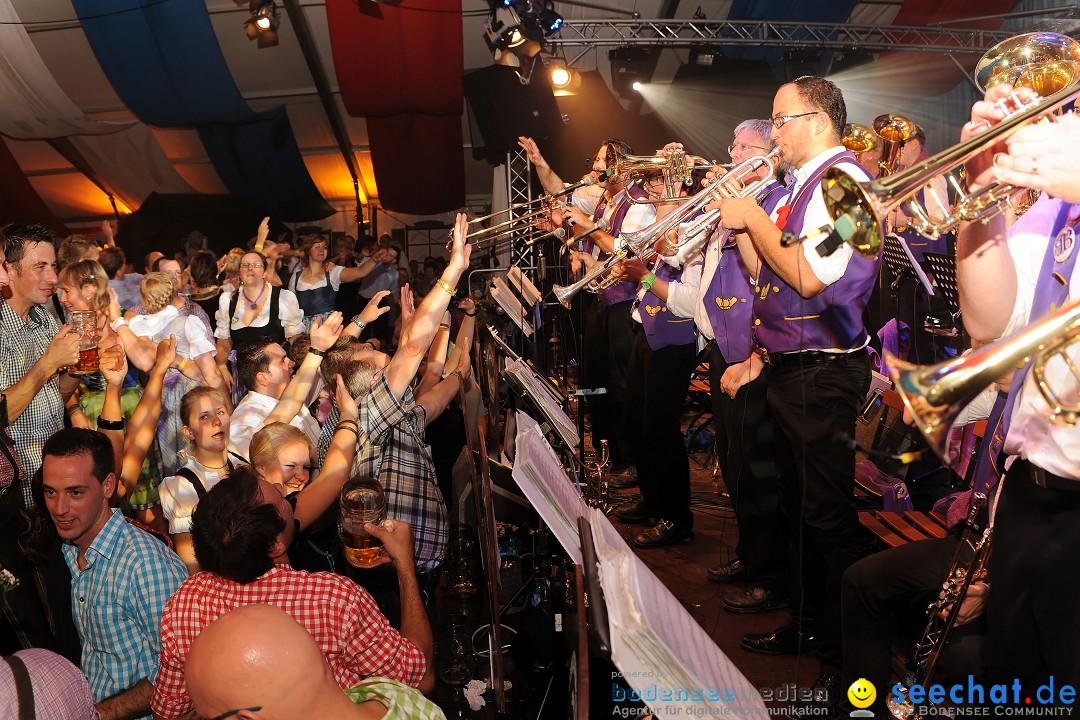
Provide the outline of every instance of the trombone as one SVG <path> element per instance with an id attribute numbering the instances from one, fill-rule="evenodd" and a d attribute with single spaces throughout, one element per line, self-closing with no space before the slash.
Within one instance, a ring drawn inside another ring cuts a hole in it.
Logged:
<path id="1" fill-rule="evenodd" d="M 704 212 L 700 217 L 693 217 L 713 199 L 755 196 L 772 181 L 771 174 L 751 181 L 752 174 L 765 165 L 774 168 L 781 158 L 781 150 L 777 148 L 766 155 L 754 156 L 737 165 L 708 185 L 692 197 L 679 199 L 686 201 L 682 207 L 648 227 L 635 232 L 621 234 L 622 245 L 603 262 L 596 265 L 571 286 L 553 286 L 553 294 L 563 306 L 569 308 L 573 297 L 583 289 L 595 294 L 618 283 L 611 271 L 622 260 L 633 256 L 648 261 L 658 254 L 670 256 L 685 244 L 699 238 L 719 216 L 719 211 L 715 209 Z M 667 237 L 673 231 L 677 233 L 677 242 L 672 245 Z M 694 222 L 682 228 L 692 217 Z"/>
<path id="2" fill-rule="evenodd" d="M 862 255 L 876 260 L 880 254 L 884 236 L 883 219 L 894 209 L 905 203 L 911 226 L 926 237 L 935 239 L 966 221 L 984 221 L 1007 210 L 1015 195 L 1026 192 L 1025 188 L 995 182 L 975 191 L 966 190 L 952 171 L 1031 122 L 1039 121 L 1080 95 L 1080 43 L 1069 37 L 1053 33 L 1028 33 L 998 43 L 983 56 L 976 69 L 979 84 L 985 88 L 1004 82 L 1034 90 L 1038 94 L 1033 100 L 1023 101 L 1015 92 L 997 103 L 1006 115 L 1001 122 L 982 133 L 940 152 L 918 164 L 891 176 L 865 182 L 858 181 L 839 168 L 830 168 L 822 182 L 824 198 L 834 223 L 844 217 L 842 238 Z M 921 188 L 932 194 L 931 182 L 939 176 L 945 176 L 956 191 L 957 198 L 952 211 L 942 219 L 934 219 L 915 198 Z"/>
<path id="3" fill-rule="evenodd" d="M 505 214 L 510 214 L 507 219 L 490 226 L 477 227 L 466 235 L 466 241 L 472 244 L 475 251 L 486 251 L 517 241 L 534 242 L 545 236 L 565 237 L 565 230 L 558 228 L 553 231 L 542 230 L 534 224 L 553 210 L 566 206 L 565 198 L 579 188 L 595 184 L 597 180 L 593 175 L 586 175 L 579 182 L 569 185 L 555 194 L 546 194 L 528 202 L 514 204 L 509 207 L 468 221 L 470 226 L 478 225 Z M 448 251 L 452 248 L 453 238 L 446 245 Z"/>

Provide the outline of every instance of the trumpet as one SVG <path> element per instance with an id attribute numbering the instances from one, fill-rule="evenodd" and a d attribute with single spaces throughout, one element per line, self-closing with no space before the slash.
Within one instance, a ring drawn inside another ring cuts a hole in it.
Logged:
<path id="1" fill-rule="evenodd" d="M 887 178 L 860 182 L 838 168 L 829 169 L 822 181 L 825 202 L 834 222 L 845 216 L 843 239 L 862 255 L 875 259 L 880 255 L 884 236 L 883 219 L 894 209 L 905 203 L 912 227 L 928 238 L 935 239 L 966 221 L 985 221 L 1007 209 L 1015 196 L 1027 189 L 996 182 L 974 191 L 965 190 L 953 171 L 1031 122 L 1039 121 L 1080 95 L 1080 42 L 1056 33 L 1029 33 L 1012 38 L 996 45 L 983 56 L 976 68 L 980 84 L 987 87 L 1006 81 L 1020 87 L 1028 87 L 1040 94 L 1026 102 L 1014 93 L 998 102 L 998 106 L 1006 116 L 1001 122 L 982 133 L 936 154 L 920 163 Z M 933 218 L 914 198 L 922 188 L 933 195 L 932 180 L 944 175 L 956 191 L 957 198 L 952 211 L 942 219 Z"/>
<path id="2" fill-rule="evenodd" d="M 890 175 L 895 172 L 899 164 L 904 143 L 916 134 L 917 127 L 914 122 L 900 115 L 894 114 L 884 114 L 877 117 L 873 122 L 873 130 L 882 139 L 882 151 L 879 163 L 879 177 Z"/>
<path id="3" fill-rule="evenodd" d="M 693 196 L 683 199 L 687 202 L 676 211 L 650 226 L 639 231 L 621 234 L 623 244 L 602 263 L 598 264 L 570 286 L 553 286 L 553 292 L 561 304 L 569 308 L 573 297 L 583 289 L 596 293 L 618 282 L 610 273 L 619 262 L 630 257 L 638 257 L 646 261 L 658 254 L 672 255 L 684 244 L 699 238 L 719 215 L 719 211 L 714 209 L 704 213 L 680 233 L 680 225 L 688 222 L 713 199 L 755 196 L 772 181 L 772 177 L 749 179 L 764 164 L 773 169 L 780 160 L 781 152 L 778 147 L 766 155 L 754 156 L 735 166 Z M 676 231 L 676 243 L 669 243 L 668 234 Z"/>
<path id="4" fill-rule="evenodd" d="M 477 225 L 506 214 L 511 214 L 509 218 L 494 225 L 476 228 L 466 235 L 466 241 L 474 245 L 474 251 L 485 251 L 498 246 L 507 241 L 512 242 L 522 240 L 526 242 L 534 242 L 548 235 L 562 237 L 566 234 L 561 228 L 551 231 L 541 230 L 534 224 L 553 210 L 566 206 L 565 198 L 579 188 L 595 184 L 597 180 L 591 175 L 586 175 L 583 179 L 553 194 L 546 194 L 528 202 L 515 204 L 507 208 L 469 221 L 470 226 Z M 451 250 L 453 242 L 452 237 L 446 244 L 447 252 Z"/>
<path id="5" fill-rule="evenodd" d="M 620 155 L 616 161 L 615 175 L 623 179 L 632 179 L 641 185 L 651 176 L 658 172 L 663 176 L 665 188 L 665 196 L 657 199 L 636 199 L 631 192 L 627 194 L 631 201 L 638 204 L 654 204 L 676 202 L 686 199 L 679 195 L 679 187 L 693 185 L 693 172 L 710 169 L 718 164 L 703 157 L 690 154 L 680 150 L 669 150 L 655 156 L 629 155 Z"/>
<path id="6" fill-rule="evenodd" d="M 1019 333 L 986 346 L 974 352 L 935 365 L 918 366 L 899 360 L 886 351 L 886 362 L 891 366 L 890 374 L 899 394 L 929 446 L 943 459 L 947 459 L 949 430 L 963 408 L 992 383 L 1030 357 L 1036 386 L 1051 410 L 1051 422 L 1072 426 L 1080 422 L 1080 401 L 1067 402 L 1046 381 L 1046 366 L 1055 355 L 1061 354 L 1073 375 L 1080 381 L 1080 371 L 1064 353 L 1068 347 L 1080 340 L 1080 299 L 1064 306 Z"/>

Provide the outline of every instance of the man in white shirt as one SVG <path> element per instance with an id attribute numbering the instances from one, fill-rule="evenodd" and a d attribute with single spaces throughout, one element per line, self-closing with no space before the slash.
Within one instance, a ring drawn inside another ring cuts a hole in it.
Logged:
<path id="1" fill-rule="evenodd" d="M 1041 685 L 1052 683 L 1059 688 L 1080 683 L 1080 664 L 1076 652 L 1080 621 L 1075 610 L 1080 602 L 1080 576 L 1072 571 L 1080 546 L 1080 426 L 1052 419 L 1052 409 L 1041 393 L 1029 363 L 1015 374 L 1005 412 L 1005 454 L 1018 456 L 1006 469 L 994 522 L 994 549 L 988 562 L 993 587 L 988 600 L 989 655 L 987 683 L 1020 682 L 1019 697 L 1032 696 Z M 1045 318 L 1053 309 L 1076 305 L 1080 283 L 1075 226 L 1080 222 L 1080 157 L 1075 139 L 1080 135 L 1080 119 L 1069 113 L 1052 123 L 1030 124 L 967 163 L 968 186 L 974 191 L 994 181 L 1043 191 L 1042 197 L 1015 222 L 1001 214 L 985 223 L 962 224 L 957 236 L 958 286 L 965 327 L 974 341 L 1009 336 Z M 986 131 L 1003 119 L 999 103 L 1013 89 L 1005 84 L 992 87 L 972 109 L 972 120 L 962 128 L 962 142 Z M 1046 363 L 1046 384 L 1068 404 L 1076 404 L 1078 382 L 1060 355 Z M 1072 364 L 1080 363 L 1080 347 L 1075 343 L 1063 351 Z M 1053 692 L 1048 700 L 1039 690 L 1041 704 L 1072 704 Z"/>
<path id="2" fill-rule="evenodd" d="M 293 371 L 296 366 L 281 345 L 271 342 L 252 342 L 237 349 L 237 364 L 238 378 L 249 391 L 237 405 L 231 417 L 229 448 L 230 453 L 241 458 L 247 458 L 251 439 L 275 409 L 293 377 Z M 321 427 L 302 402 L 297 413 L 289 422 L 306 433 L 314 445 L 318 443 Z M 315 337 L 311 341 L 315 348 Z"/>

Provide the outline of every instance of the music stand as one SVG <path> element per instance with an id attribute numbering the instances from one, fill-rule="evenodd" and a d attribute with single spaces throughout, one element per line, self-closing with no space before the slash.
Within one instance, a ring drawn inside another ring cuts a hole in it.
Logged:
<path id="1" fill-rule="evenodd" d="M 882 255 L 884 263 L 894 275 L 893 292 L 896 294 L 901 276 L 910 274 L 916 277 L 928 295 L 935 295 L 934 289 L 921 267 L 915 260 L 914 256 L 907 243 L 903 238 L 893 234 L 888 234 L 885 238 Z"/>
<path id="2" fill-rule="evenodd" d="M 930 266 L 936 286 L 945 300 L 950 310 L 954 315 L 960 312 L 959 298 L 958 294 L 955 257 L 949 255 L 926 252 L 924 258 Z"/>

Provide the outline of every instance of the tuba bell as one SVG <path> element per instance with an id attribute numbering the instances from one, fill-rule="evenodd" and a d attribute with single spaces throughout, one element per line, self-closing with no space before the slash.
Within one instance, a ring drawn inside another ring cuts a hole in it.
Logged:
<path id="1" fill-rule="evenodd" d="M 855 123 L 850 123 L 845 126 L 841 141 L 845 148 L 857 154 L 867 152 L 873 149 L 878 141 L 871 129 L 863 125 Z"/>
<path id="2" fill-rule="evenodd" d="M 1046 380 L 1046 366 L 1055 355 L 1063 354 L 1068 347 L 1080 340 L 1080 299 L 1066 305 L 1015 335 L 997 341 L 971 353 L 935 365 L 916 366 L 896 358 L 886 351 L 886 361 L 891 367 L 889 375 L 931 449 L 942 459 L 947 459 L 949 431 L 962 409 L 995 381 L 1030 358 L 1032 362 L 1032 374 L 1040 393 L 1050 409 L 1050 417 L 1053 422 L 1074 426 L 1080 419 L 1080 401 L 1067 402 Z M 1067 356 L 1063 356 L 1066 364 L 1079 383 L 1080 372 Z"/>
<path id="3" fill-rule="evenodd" d="M 1005 80 L 1038 91 L 1038 97 L 1024 101 L 1015 92 L 997 103 L 1006 116 L 997 125 L 896 174 L 866 182 L 859 182 L 839 168 L 830 168 L 822 182 L 825 203 L 834 222 L 845 216 L 843 239 L 862 255 L 876 259 L 880 254 L 884 238 L 883 219 L 894 209 L 906 203 L 912 227 L 933 240 L 965 221 L 984 221 L 1006 210 L 1015 196 L 1026 189 L 994 182 L 978 190 L 967 190 L 953 172 L 1027 124 L 1044 119 L 1080 94 L 1080 42 L 1066 36 L 1053 33 L 1029 33 L 999 43 L 985 54 L 977 69 L 978 75 L 988 86 Z M 957 195 L 952 211 L 942 219 L 933 218 L 914 198 L 922 188 L 932 193 L 931 182 L 940 176 L 945 176 Z"/>
<path id="4" fill-rule="evenodd" d="M 677 202 L 686 199 L 680 196 L 680 188 L 684 186 L 688 187 L 693 184 L 695 171 L 706 171 L 718 164 L 703 157 L 690 154 L 684 151 L 672 149 L 652 156 L 622 154 L 618 156 L 614 173 L 618 178 L 633 180 L 642 186 L 649 177 L 654 177 L 658 173 L 662 176 L 665 188 L 665 196 L 661 198 L 637 199 L 632 192 L 627 194 L 630 201 L 639 204 L 655 204 Z"/>
<path id="5" fill-rule="evenodd" d="M 873 122 L 873 129 L 875 133 L 882 141 L 882 151 L 879 163 L 879 177 L 890 175 L 896 171 L 900 161 L 903 146 L 918 131 L 915 123 L 903 116 L 895 114 L 884 114 L 877 117 Z"/>

